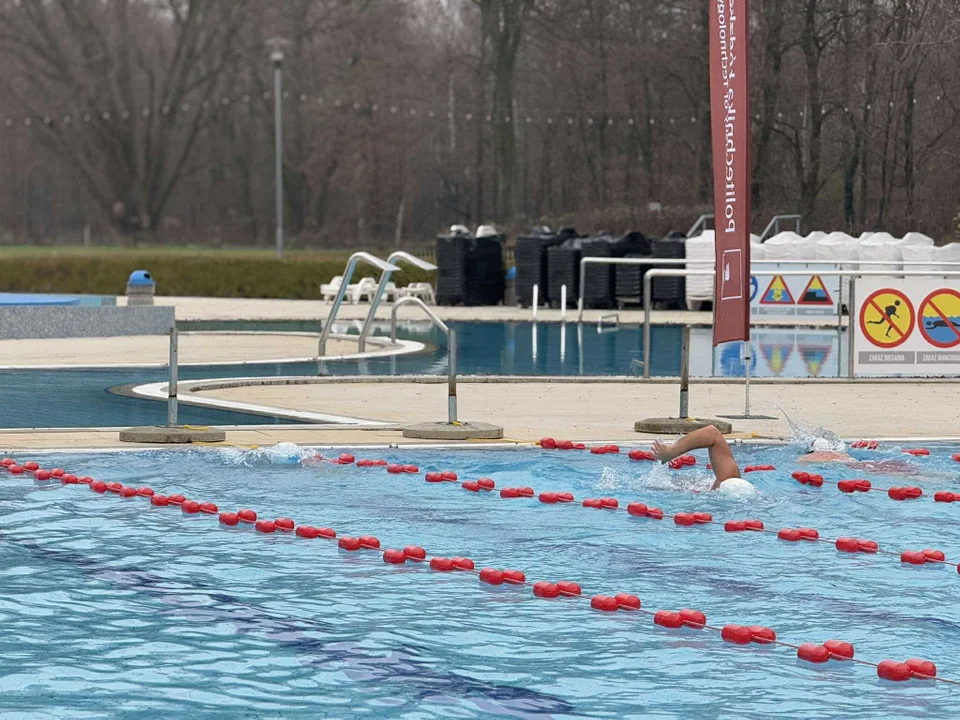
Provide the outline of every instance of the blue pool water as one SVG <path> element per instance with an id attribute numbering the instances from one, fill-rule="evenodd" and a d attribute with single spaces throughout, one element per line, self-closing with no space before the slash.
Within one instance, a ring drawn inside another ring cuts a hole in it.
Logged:
<path id="1" fill-rule="evenodd" d="M 872 668 L 832 662 L 822 667 L 800 662 L 786 647 L 733 647 L 707 631 L 656 629 L 648 615 L 593 612 L 585 601 L 533 599 L 529 588 L 486 587 L 469 573 L 438 574 L 423 566 L 388 567 L 375 553 L 343 553 L 331 542 L 221 528 L 213 516 L 192 516 L 76 486 L 46 486 L 4 474 L 0 479 L 1 636 L 0 714 L 38 717 L 133 715 L 148 717 L 733 717 L 821 718 L 956 717 L 958 688 L 934 682 L 881 683 Z M 952 567 L 902 566 L 895 556 L 841 554 L 827 544 L 785 544 L 769 534 L 725 533 L 718 525 L 690 528 L 614 513 L 473 494 L 454 486 L 426 484 L 420 476 L 389 476 L 381 469 L 273 464 L 269 453 L 221 450 L 42 456 L 42 464 L 215 502 L 223 509 L 254 508 L 264 517 L 285 516 L 352 535 L 375 534 L 387 548 L 420 543 L 430 554 L 470 556 L 482 566 L 521 568 L 530 580 L 575 580 L 592 593 L 635 592 L 648 610 L 698 607 L 716 626 L 728 622 L 768 625 L 787 643 L 847 639 L 862 659 L 924 657 L 936 661 L 941 677 L 960 678 L 960 578 Z M 668 512 L 709 511 L 717 520 L 759 517 L 770 527 L 811 525 L 827 536 L 871 537 L 889 549 L 939 547 L 954 561 L 960 554 L 957 507 L 921 500 L 897 504 L 879 493 L 841 495 L 835 488 L 809 489 L 789 480 L 797 450 L 741 445 L 734 450 L 741 464 L 775 463 L 779 471 L 750 475 L 761 492 L 750 501 L 694 492 L 710 483 L 701 466 L 678 473 L 620 457 L 524 450 L 386 450 L 357 454 L 460 472 L 461 478 L 493 477 L 500 486 L 515 485 L 654 503 Z M 928 490 L 959 488 L 953 447 L 934 446 L 931 458 L 907 458 L 918 474 L 907 479 L 860 472 L 879 485 L 919 484 Z M 903 459 L 898 448 L 860 456 Z M 829 480 L 851 475 L 829 465 L 821 470 Z"/>

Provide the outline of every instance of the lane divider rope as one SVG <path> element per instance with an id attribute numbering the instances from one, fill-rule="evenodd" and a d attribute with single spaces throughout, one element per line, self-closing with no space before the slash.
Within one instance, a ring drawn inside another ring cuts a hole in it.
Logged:
<path id="1" fill-rule="evenodd" d="M 722 640 L 739 645 L 776 645 L 794 650 L 798 659 L 813 663 L 824 663 L 831 660 L 846 661 L 874 668 L 879 678 L 892 681 L 931 680 L 952 685 L 960 685 L 960 681 L 938 676 L 935 663 L 921 658 L 909 658 L 902 662 L 890 659 L 875 663 L 854 657 L 855 651 L 850 643 L 833 639 L 820 643 L 793 644 L 778 640 L 775 631 L 769 627 L 727 624 L 722 627 L 708 624 L 704 612 L 687 608 L 677 611 L 645 609 L 638 595 L 619 593 L 613 596 L 593 595 L 590 599 L 590 608 L 603 612 L 636 612 L 653 617 L 654 624 L 669 629 L 708 630 L 720 634 Z M 31 469 L 38 483 L 59 479 L 63 485 L 86 484 L 98 495 L 115 494 L 122 498 L 149 498 L 152 507 L 180 506 L 183 514 L 199 514 L 218 515 L 221 526 L 230 527 L 253 524 L 256 531 L 263 534 L 292 533 L 303 539 L 337 538 L 334 529 L 295 524 L 292 518 L 282 517 L 272 521 L 259 519 L 255 511 L 247 509 L 224 513 L 213 503 L 190 500 L 181 494 L 159 495 L 150 487 L 133 488 L 118 482 L 106 483 L 87 476 L 79 477 L 60 468 L 43 471 L 35 461 L 21 465 L 7 465 L 8 472 L 17 475 Z M 568 581 L 531 583 L 520 570 L 488 568 L 478 570 L 471 558 L 431 556 L 420 546 L 409 545 L 402 550 L 382 550 L 379 538 L 363 535 L 358 537 L 342 536 L 338 538 L 338 547 L 346 552 L 375 551 L 381 554 L 384 563 L 394 565 L 426 562 L 434 572 L 470 572 L 482 582 L 493 585 L 505 584 L 531 587 L 534 597 L 545 599 L 564 598 L 586 600 L 578 583 Z M 441 481 L 457 482 L 454 472 L 440 473 Z M 493 480 L 489 482 L 477 486 L 492 491 Z"/>

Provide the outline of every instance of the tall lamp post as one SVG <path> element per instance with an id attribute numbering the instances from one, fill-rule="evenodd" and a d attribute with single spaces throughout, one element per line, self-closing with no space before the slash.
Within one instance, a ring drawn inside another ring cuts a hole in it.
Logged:
<path id="1" fill-rule="evenodd" d="M 284 250 L 284 220 L 283 177 L 283 137 L 282 114 L 282 72 L 284 57 L 282 47 L 285 43 L 284 39 L 274 38 L 268 42 L 272 49 L 270 57 L 274 70 L 275 128 L 275 154 L 276 230 L 276 256 L 282 259 Z"/>

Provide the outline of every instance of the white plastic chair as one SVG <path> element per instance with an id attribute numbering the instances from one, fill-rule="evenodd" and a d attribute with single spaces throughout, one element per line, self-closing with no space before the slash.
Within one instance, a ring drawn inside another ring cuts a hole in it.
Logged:
<path id="1" fill-rule="evenodd" d="M 397 297 L 407 297 L 409 296 L 418 297 L 428 304 L 435 304 L 436 302 L 434 290 L 431 284 L 426 282 L 419 282 L 415 283 L 411 283 L 404 288 L 397 291 Z"/>
<path id="2" fill-rule="evenodd" d="M 359 304 L 361 298 L 366 297 L 368 301 L 371 301 L 375 294 L 378 285 L 374 278 L 370 277 L 363 277 L 358 284 L 349 286 L 352 296 L 352 304 Z"/>
<path id="3" fill-rule="evenodd" d="M 329 283 L 321 284 L 320 289 L 324 301 L 331 301 L 339 293 L 343 280 L 343 276 L 335 276 Z"/>

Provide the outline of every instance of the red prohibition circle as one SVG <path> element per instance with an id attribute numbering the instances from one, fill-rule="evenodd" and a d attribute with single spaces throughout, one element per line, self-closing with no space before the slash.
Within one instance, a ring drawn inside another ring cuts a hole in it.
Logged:
<path id="1" fill-rule="evenodd" d="M 916 317 L 916 313 L 913 305 L 908 297 L 900 291 L 892 288 L 884 288 L 871 293 L 862 304 L 859 316 L 859 322 L 862 333 L 868 342 L 878 347 L 886 349 L 894 348 L 903 344 L 911 335 Z M 893 325 L 894 331 L 900 334 L 896 340 L 884 343 L 874 338 L 868 330 L 865 315 L 868 307 L 873 306 L 889 322 L 882 308 L 875 302 L 875 298 L 884 294 L 891 294 L 897 296 L 904 304 L 910 313 L 910 320 L 905 331 L 900 331 L 897 326 Z"/>
<path id="2" fill-rule="evenodd" d="M 923 337 L 932 345 L 939 348 L 947 349 L 955 347 L 960 344 L 960 331 L 952 323 L 949 318 L 932 301 L 936 296 L 945 295 L 950 295 L 960 300 L 960 293 L 950 288 L 942 288 L 932 292 L 920 303 L 919 308 L 916 318 L 916 324 Z M 937 313 L 945 322 L 949 323 L 956 336 L 954 340 L 946 343 L 935 340 L 928 334 L 923 322 L 923 312 L 929 303 Z"/>

